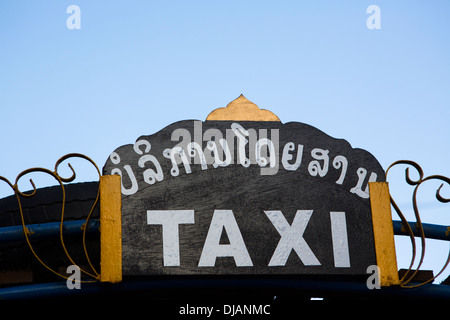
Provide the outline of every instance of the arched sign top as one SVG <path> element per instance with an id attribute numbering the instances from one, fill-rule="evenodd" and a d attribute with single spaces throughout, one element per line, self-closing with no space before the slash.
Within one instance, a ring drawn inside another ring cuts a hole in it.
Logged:
<path id="1" fill-rule="evenodd" d="M 122 271 L 125 276 L 164 275 L 221 275 L 280 276 L 331 275 L 366 276 L 367 267 L 376 263 L 368 183 L 385 181 L 385 172 L 374 156 L 362 149 L 352 147 L 346 140 L 333 138 L 317 128 L 298 122 L 283 123 L 270 111 L 261 109 L 242 95 L 224 107 L 210 113 L 205 121 L 183 120 L 169 125 L 154 134 L 140 136 L 134 143 L 121 146 L 113 151 L 103 167 L 103 175 L 117 174 L 121 176 L 122 208 Z"/>
<path id="2" fill-rule="evenodd" d="M 238 98 L 229 103 L 226 107 L 213 110 L 208 116 L 205 120 L 243 121 L 275 121 L 280 122 L 280 119 L 273 112 L 264 109 L 260 109 L 258 106 L 247 99 L 241 94 Z"/>

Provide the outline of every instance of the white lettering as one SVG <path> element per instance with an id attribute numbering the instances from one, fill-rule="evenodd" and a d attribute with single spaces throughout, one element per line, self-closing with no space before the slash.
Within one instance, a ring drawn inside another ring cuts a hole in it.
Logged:
<path id="1" fill-rule="evenodd" d="M 180 266 L 179 241 L 179 224 L 194 224 L 194 210 L 147 210 L 147 225 L 162 225 L 163 241 L 163 260 L 164 266 Z"/>
<path id="2" fill-rule="evenodd" d="M 369 198 L 369 187 L 368 182 L 364 190 L 362 190 L 363 184 L 365 179 L 367 175 L 367 170 L 364 168 L 358 168 L 357 173 L 358 177 L 358 181 L 356 186 L 350 189 L 350 192 L 356 194 L 362 198 Z M 377 178 L 377 174 L 373 172 L 372 172 L 369 178 L 369 182 L 375 182 Z"/>
<path id="3" fill-rule="evenodd" d="M 333 250 L 335 267 L 340 268 L 346 268 L 350 267 L 350 262 L 348 242 L 346 222 L 345 212 L 330 212 L 331 226 L 331 230 L 333 246 Z"/>
<path id="4" fill-rule="evenodd" d="M 270 129 L 271 139 L 267 137 L 269 129 L 259 129 L 258 134 L 256 129 L 246 129 L 237 123 L 231 123 L 231 129 L 226 129 L 226 140 L 220 130 L 211 128 L 206 130 L 202 136 L 202 121 L 194 121 L 194 142 L 190 141 L 192 137 L 189 130 L 181 128 L 176 129 L 172 132 L 171 141 L 180 141 L 174 147 L 163 149 L 162 156 L 171 161 L 170 176 L 175 177 L 180 175 L 180 167 L 184 167 L 185 173 L 190 174 L 194 171 L 190 164 L 201 165 L 201 170 L 212 168 L 226 167 L 236 163 L 248 168 L 252 163 L 261 166 L 261 175 L 274 175 L 278 173 L 280 157 L 283 168 L 288 171 L 307 171 L 311 176 L 322 178 L 327 176 L 332 161 L 333 168 L 341 170 L 339 176 L 335 183 L 342 186 L 347 175 L 350 165 L 346 157 L 340 154 L 330 158 L 331 151 L 324 149 L 314 148 L 310 151 L 312 159 L 302 170 L 300 168 L 305 147 L 301 144 L 297 144 L 297 154 L 294 159 L 296 146 L 295 142 L 287 142 L 280 155 L 279 129 Z M 132 147 L 139 156 L 137 163 L 120 165 L 121 159 L 117 152 L 111 153 L 110 159 L 114 167 L 110 170 L 111 174 L 119 174 L 122 178 L 122 185 L 121 190 L 123 195 L 133 195 L 142 188 L 141 181 L 151 185 L 164 180 L 168 174 L 162 171 L 164 167 L 157 156 L 149 154 L 151 147 L 150 141 L 144 138 L 137 141 Z M 360 167 L 357 171 L 358 183 L 348 191 L 364 199 L 369 197 L 368 186 L 363 190 L 363 184 L 367 174 L 367 169 Z M 374 172 L 370 173 L 369 182 L 376 181 L 378 175 Z M 204 150 L 203 141 L 207 141 Z"/>
<path id="5" fill-rule="evenodd" d="M 278 169 L 278 161 L 277 163 L 278 153 L 277 155 L 278 147 L 277 149 L 271 139 L 263 138 L 256 142 L 255 155 L 256 161 L 261 167 L 265 167 L 269 163 L 269 168 L 261 168 L 261 175 L 273 175 L 277 173 Z M 266 145 L 270 152 L 269 161 L 264 157 L 263 158 L 261 150 L 265 144 Z M 270 171 L 263 171 L 264 169 L 268 169 L 270 168 L 274 169 Z"/>
<path id="6" fill-rule="evenodd" d="M 232 210 L 215 210 L 212 219 L 202 252 L 198 266 L 201 267 L 211 267 L 215 265 L 216 259 L 218 257 L 233 257 L 237 267 L 253 266 L 253 265 Z M 220 244 L 220 238 L 223 230 L 225 230 L 229 240 L 230 244 Z"/>
<path id="7" fill-rule="evenodd" d="M 336 184 L 340 184 L 342 185 L 346 175 L 348 164 L 346 157 L 339 155 L 334 158 L 333 163 L 334 168 L 339 169 L 342 167 L 341 173 L 339 178 L 336 182 Z"/>
<path id="8" fill-rule="evenodd" d="M 155 166 L 156 170 L 150 169 L 146 169 L 143 173 L 144 181 L 149 184 L 153 184 L 157 181 L 163 181 L 163 174 L 162 169 L 156 157 L 152 155 L 146 154 L 143 153 L 149 153 L 151 149 L 151 143 L 146 140 L 138 140 L 134 145 L 134 150 L 137 154 L 142 155 L 138 161 L 138 165 L 142 168 L 144 168 L 147 162 L 151 162 Z M 144 145 L 145 148 L 143 152 L 140 148 L 141 145 Z"/>
<path id="9" fill-rule="evenodd" d="M 127 189 L 127 188 L 124 187 L 124 178 L 122 172 L 123 171 L 118 168 L 114 168 L 110 171 L 112 175 L 116 174 L 120 176 L 121 178 L 121 193 L 125 195 L 131 195 L 137 192 L 138 190 L 138 186 L 136 178 L 132 169 L 130 165 L 126 164 L 123 168 L 125 169 L 131 183 L 131 187 Z M 115 164 L 118 165 L 120 162 L 120 157 L 116 152 L 112 152 L 110 156 L 110 160 Z"/>
<path id="10" fill-rule="evenodd" d="M 223 314 L 225 315 L 229 315 L 232 317 L 239 314 L 240 315 L 248 314 L 253 315 L 259 315 L 266 314 L 266 315 L 270 314 L 270 305 L 229 305 L 225 304 L 224 306 L 223 304 Z"/>
<path id="11" fill-rule="evenodd" d="M 211 315 L 214 308 L 215 307 L 208 307 L 196 306 L 198 307 L 193 306 L 189 306 L 189 304 L 188 304 L 184 307 L 185 306 L 180 307 L 179 314 L 182 315 L 190 314 L 193 315 L 206 315 L 206 316 L 208 319 Z"/>
<path id="12" fill-rule="evenodd" d="M 294 164 L 290 164 L 288 161 L 293 159 L 293 155 L 289 154 L 289 151 L 294 151 L 296 145 L 292 142 L 288 142 L 284 147 L 282 157 L 282 161 L 283 167 L 287 170 L 294 171 L 298 169 L 300 165 L 302 160 L 303 150 L 303 145 L 299 144 L 298 143 L 298 148 L 296 160 Z"/>
<path id="13" fill-rule="evenodd" d="M 177 159 L 181 159 L 181 160 L 184 165 L 185 170 L 186 174 L 190 174 L 191 172 L 189 161 L 187 157 L 186 153 L 183 148 L 177 146 L 173 148 L 172 149 L 168 148 L 163 151 L 163 156 L 168 159 L 170 159 L 172 163 L 172 167 L 170 171 L 172 176 L 177 176 L 179 175 L 179 171 Z"/>
<path id="14" fill-rule="evenodd" d="M 284 266 L 286 263 L 292 249 L 296 252 L 302 262 L 305 266 L 312 265 L 320 265 L 320 263 L 304 239 L 303 234 L 314 210 L 298 210 L 291 225 L 289 225 L 281 211 L 264 211 L 281 236 L 281 237 L 269 263 L 269 266 Z"/>
<path id="15" fill-rule="evenodd" d="M 327 174 L 329 165 L 329 155 L 328 157 L 329 150 L 325 150 L 318 148 L 316 148 L 311 151 L 311 155 L 314 159 L 318 159 L 313 161 L 309 162 L 308 170 L 311 176 L 315 176 L 320 175 L 318 176 L 323 177 Z M 322 168 L 320 165 L 319 159 L 324 161 L 323 166 Z"/>
<path id="16" fill-rule="evenodd" d="M 200 257 L 198 267 L 215 267 L 217 257 L 233 257 L 237 267 L 249 267 L 254 266 L 232 210 L 215 210 L 213 214 Z M 263 211 L 281 236 L 267 266 L 285 266 L 293 249 L 296 253 L 305 266 L 316 266 L 321 264 L 303 237 L 305 231 L 314 210 L 297 210 L 291 225 L 288 222 L 281 211 Z M 147 210 L 147 225 L 162 225 L 163 255 L 163 266 L 180 266 L 180 255 L 179 224 L 195 224 L 194 210 Z M 330 211 L 331 236 L 334 261 L 334 268 L 351 268 L 347 228 L 346 213 L 342 211 Z M 228 244 L 219 243 L 224 231 L 229 240 Z"/>
<path id="17" fill-rule="evenodd" d="M 246 157 L 246 154 L 245 147 L 249 140 L 245 138 L 250 135 L 249 134 L 248 130 L 244 129 L 241 125 L 237 123 L 232 123 L 231 127 L 233 131 L 238 138 L 238 144 L 239 160 L 238 160 L 241 165 L 245 167 L 249 167 L 250 163 L 250 159 Z"/>

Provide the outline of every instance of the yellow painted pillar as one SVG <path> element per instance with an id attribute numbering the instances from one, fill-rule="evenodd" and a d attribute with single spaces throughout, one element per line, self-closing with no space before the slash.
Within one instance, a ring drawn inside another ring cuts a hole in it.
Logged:
<path id="1" fill-rule="evenodd" d="M 387 182 L 370 182 L 369 184 L 370 198 L 374 236 L 377 264 L 379 271 L 380 286 L 386 286 L 397 285 L 400 283 L 398 273 L 394 238 L 393 227 L 391 212 L 390 196 Z"/>
<path id="2" fill-rule="evenodd" d="M 121 178 L 117 175 L 106 175 L 100 177 L 100 245 L 100 265 L 101 269 L 100 280 L 103 282 L 109 282 L 114 283 L 122 281 L 122 235 L 121 212 Z"/>

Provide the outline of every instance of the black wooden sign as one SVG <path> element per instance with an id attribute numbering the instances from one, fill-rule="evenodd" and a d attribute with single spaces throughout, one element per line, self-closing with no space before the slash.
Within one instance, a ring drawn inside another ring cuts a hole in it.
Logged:
<path id="1" fill-rule="evenodd" d="M 270 121 L 203 121 L 187 120 L 172 124 L 152 135 L 139 137 L 135 143 L 117 148 L 110 156 L 103 169 L 103 174 L 119 174 L 122 178 L 122 215 L 123 275 L 130 275 L 345 275 L 365 275 L 368 266 L 376 263 L 368 188 L 368 181 L 384 181 L 386 174 L 376 159 L 365 150 L 352 148 L 347 141 L 333 138 L 311 126 L 296 122 L 285 123 Z"/>

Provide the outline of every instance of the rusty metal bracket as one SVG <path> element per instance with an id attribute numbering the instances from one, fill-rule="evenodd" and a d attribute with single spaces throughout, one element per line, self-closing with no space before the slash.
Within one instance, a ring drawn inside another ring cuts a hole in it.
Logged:
<path id="1" fill-rule="evenodd" d="M 65 279 L 69 279 L 66 276 L 49 267 L 39 256 L 34 249 L 30 240 L 30 232 L 25 222 L 21 201 L 22 198 L 29 198 L 34 196 L 37 191 L 35 184 L 32 179 L 29 180 L 33 188 L 31 192 L 26 193 L 19 190 L 18 185 L 19 180 L 25 175 L 36 172 L 41 172 L 49 175 L 57 181 L 62 191 L 62 197 L 61 214 L 59 232 L 60 240 L 66 256 L 73 265 L 77 265 L 69 253 L 66 247 L 63 236 L 64 224 L 64 218 L 66 194 L 64 183 L 68 183 L 74 181 L 76 177 L 75 171 L 70 163 L 68 165 L 73 174 L 67 178 L 62 177 L 58 172 L 58 168 L 63 161 L 73 158 L 80 158 L 88 161 L 94 166 L 98 174 L 100 180 L 101 174 L 99 168 L 91 158 L 79 153 L 70 153 L 60 158 L 56 163 L 53 171 L 45 168 L 37 167 L 28 169 L 21 172 L 16 178 L 14 183 L 12 183 L 6 178 L 0 175 L 0 180 L 6 182 L 14 192 L 18 205 L 24 236 L 29 248 L 36 259 L 47 269 L 53 273 Z M 79 282 L 90 282 L 100 280 L 100 275 L 95 269 L 89 258 L 86 246 L 86 228 L 83 228 L 83 248 L 88 264 L 92 271 L 90 272 L 81 268 L 79 270 L 93 279 Z M 84 223 L 86 225 L 87 225 L 94 209 L 99 201 L 100 190 L 98 190 L 96 199 L 89 212 Z"/>
<path id="2" fill-rule="evenodd" d="M 417 204 L 417 194 L 420 186 L 427 181 L 434 180 L 442 181 L 443 182 L 436 191 L 436 198 L 439 202 L 444 203 L 450 202 L 450 199 L 446 198 L 441 195 L 441 190 L 445 182 L 450 186 L 450 178 L 440 175 L 432 175 L 425 178 L 422 168 L 415 162 L 408 160 L 399 160 L 390 165 L 386 171 L 386 178 L 392 168 L 399 165 L 405 165 L 410 166 L 405 169 L 405 180 L 410 185 L 415 187 L 412 196 L 412 204 L 416 222 L 414 230 L 403 214 L 391 195 L 390 200 L 392 206 L 400 218 L 402 226 L 411 239 L 412 253 L 411 261 L 409 267 L 400 280 L 400 286 L 407 288 L 415 288 L 431 282 L 443 272 L 450 262 L 450 251 L 444 265 L 436 275 L 421 283 L 413 285 L 408 285 L 419 271 L 420 268 L 424 260 L 426 249 L 426 236 L 424 230 L 424 224 L 422 223 Z M 419 236 L 421 240 L 421 253 L 418 265 L 416 269 L 412 270 L 416 258 L 417 252 L 415 239 L 415 235 Z M 411 179 L 409 171 L 409 167 L 413 167 L 419 175 L 419 179 L 415 180 Z"/>

